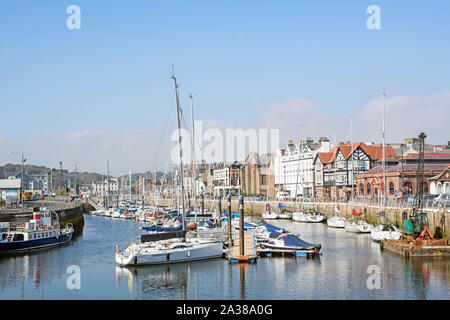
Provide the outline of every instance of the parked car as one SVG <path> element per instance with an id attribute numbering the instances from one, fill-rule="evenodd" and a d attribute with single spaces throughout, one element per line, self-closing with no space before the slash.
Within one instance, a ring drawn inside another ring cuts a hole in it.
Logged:
<path id="1" fill-rule="evenodd" d="M 433 201 L 433 205 L 434 205 L 438 207 L 450 207 L 450 194 L 439 194 Z"/>

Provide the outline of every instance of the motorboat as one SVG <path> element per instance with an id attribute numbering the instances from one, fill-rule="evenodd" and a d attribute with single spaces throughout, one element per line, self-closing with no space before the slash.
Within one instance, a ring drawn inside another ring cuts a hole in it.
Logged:
<path id="1" fill-rule="evenodd" d="M 335 216 L 332 217 L 327 219 L 327 223 L 328 227 L 337 228 L 345 228 L 345 224 L 347 220 L 345 217 Z"/>
<path id="2" fill-rule="evenodd" d="M 318 212 L 313 209 L 304 209 L 303 211 L 299 212 L 294 212 L 292 218 L 293 221 L 301 222 L 314 223 L 318 223 L 323 221 L 325 217 L 323 214 Z"/>
<path id="3" fill-rule="evenodd" d="M 391 224 L 381 224 L 377 226 L 373 228 L 372 227 L 371 234 L 372 240 L 376 242 L 379 242 L 383 240 L 399 240 L 402 234 L 402 231 L 398 228 Z"/>
<path id="4" fill-rule="evenodd" d="M 26 223 L 16 224 L 8 222 L 4 222 L 0 223 L 0 254 L 4 254 L 25 252 L 65 244 L 71 241 L 74 230 L 71 224 L 66 224 L 63 228 L 59 225 L 59 217 L 56 222 L 52 223 L 51 211 L 45 208 L 44 208 L 39 211 L 33 213 L 33 219 Z M 54 214 L 58 217 L 56 213 Z"/>
<path id="5" fill-rule="evenodd" d="M 352 219 L 348 221 L 347 221 L 345 225 L 345 229 L 347 232 L 358 233 L 370 233 L 373 227 L 371 224 L 369 224 L 363 220 L 360 220 Z"/>
<path id="6" fill-rule="evenodd" d="M 264 219 L 273 220 L 278 218 L 278 214 L 275 212 L 271 211 L 270 204 L 268 203 L 266 203 L 264 213 L 263 211 L 262 218 Z"/>
<path id="7" fill-rule="evenodd" d="M 278 234 L 276 237 L 271 237 L 269 241 L 265 242 L 259 244 L 258 253 L 261 254 L 287 253 L 291 253 L 297 256 L 312 256 L 320 254 L 321 244 L 312 244 L 304 241 L 297 236 L 293 234 L 289 233 Z"/>

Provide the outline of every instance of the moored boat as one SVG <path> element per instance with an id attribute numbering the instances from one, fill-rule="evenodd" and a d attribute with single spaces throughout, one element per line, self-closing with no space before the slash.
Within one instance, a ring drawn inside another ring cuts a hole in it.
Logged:
<path id="1" fill-rule="evenodd" d="M 293 221 L 301 222 L 314 223 L 319 223 L 323 221 L 325 217 L 324 217 L 323 213 L 318 212 L 313 209 L 306 209 L 300 212 L 294 212 L 292 218 Z"/>
<path id="2" fill-rule="evenodd" d="M 33 219 L 23 224 L 2 223 L 0 233 L 0 254 L 4 254 L 24 252 L 65 244 L 71 241 L 74 230 L 71 224 L 67 224 L 64 228 L 61 228 L 58 220 L 53 224 L 50 210 L 44 208 L 38 212 L 33 212 Z"/>
<path id="3" fill-rule="evenodd" d="M 345 224 L 347 220 L 345 217 L 335 216 L 332 217 L 327 219 L 327 223 L 328 227 L 337 228 L 345 228 Z"/>
<path id="4" fill-rule="evenodd" d="M 373 228 L 372 227 L 371 234 L 372 240 L 376 242 L 379 242 L 383 240 L 399 240 L 402 234 L 402 231 L 391 224 L 381 224 L 377 226 Z"/>
<path id="5" fill-rule="evenodd" d="M 362 220 L 359 220 L 353 219 L 348 221 L 347 221 L 345 225 L 345 229 L 347 232 L 358 233 L 370 233 L 373 227 L 373 226 Z"/>

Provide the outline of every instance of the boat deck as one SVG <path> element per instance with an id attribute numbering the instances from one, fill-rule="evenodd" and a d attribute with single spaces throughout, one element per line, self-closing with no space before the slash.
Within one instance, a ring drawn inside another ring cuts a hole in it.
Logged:
<path id="1" fill-rule="evenodd" d="M 405 258 L 428 257 L 441 257 L 450 258 L 450 245 L 449 247 L 446 239 L 439 240 L 435 240 L 429 243 L 425 242 L 416 244 L 402 240 L 383 240 L 380 244 L 381 249 L 397 254 L 404 256 Z"/>

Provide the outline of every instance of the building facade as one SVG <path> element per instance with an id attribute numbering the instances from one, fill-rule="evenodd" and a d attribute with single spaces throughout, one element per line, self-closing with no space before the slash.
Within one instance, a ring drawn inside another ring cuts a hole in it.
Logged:
<path id="1" fill-rule="evenodd" d="M 310 137 L 296 145 L 292 140 L 288 141 L 286 148 L 278 150 L 275 156 L 274 163 L 275 185 L 277 191 L 288 193 L 288 197 L 293 199 L 297 196 L 313 196 L 314 192 L 314 159 L 318 153 L 326 153 L 330 151 L 331 146 L 328 138 L 321 137 L 316 144 Z"/>

